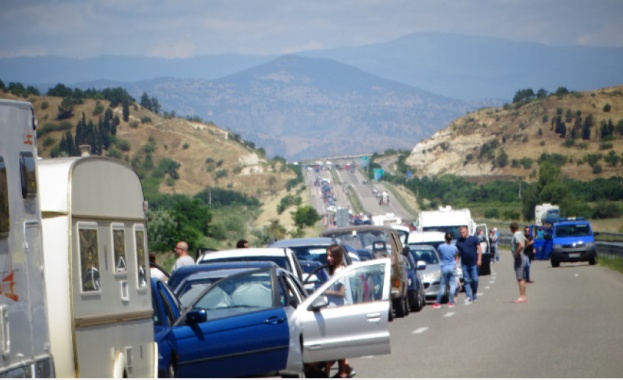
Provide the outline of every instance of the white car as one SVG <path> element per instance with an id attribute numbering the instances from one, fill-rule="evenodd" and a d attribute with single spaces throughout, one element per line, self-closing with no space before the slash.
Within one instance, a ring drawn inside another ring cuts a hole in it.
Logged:
<path id="1" fill-rule="evenodd" d="M 291 272 L 303 283 L 306 276 L 294 252 L 288 248 L 241 248 L 235 249 L 202 253 L 197 259 L 197 264 L 201 264 L 243 261 L 270 261 L 274 262 L 279 266 Z M 309 291 L 314 289 L 313 284 L 308 284 L 304 287 Z"/>

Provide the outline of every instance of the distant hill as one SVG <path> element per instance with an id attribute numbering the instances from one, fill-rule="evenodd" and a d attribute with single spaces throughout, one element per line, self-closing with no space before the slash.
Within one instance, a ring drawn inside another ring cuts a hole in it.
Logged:
<path id="1" fill-rule="evenodd" d="M 233 190 L 262 200 L 271 195 L 284 189 L 287 181 L 295 177 L 295 174 L 281 163 L 266 159 L 258 149 L 252 149 L 237 136 L 210 123 L 195 122 L 177 118 L 164 118 L 134 104 L 131 108 L 128 122 L 122 121 L 122 107 L 113 108 L 113 114 L 121 120 L 111 147 L 121 154 L 119 158 L 133 165 L 138 172 L 149 179 L 150 173 L 144 168 L 157 166 L 163 159 L 167 158 L 181 164 L 177 171 L 179 178 L 174 180 L 166 174 L 159 186 L 160 193 L 193 195 L 209 187 L 216 187 Z M 26 99 L 32 103 L 38 120 L 37 136 L 38 152 L 41 157 L 49 157 L 53 148 L 58 145 L 63 135 L 70 131 L 74 137 L 76 126 L 84 113 L 87 122 L 92 121 L 96 125 L 101 114 L 96 115 L 98 106 L 108 107 L 108 101 L 85 100 L 83 104 L 74 106 L 74 117 L 61 121 L 56 119 L 61 98 L 44 96 L 32 96 Z M 5 92 L 0 91 L 0 98 L 23 100 Z M 70 128 L 50 131 L 52 126 L 61 126 L 66 125 Z M 111 148 L 102 155 L 111 154 Z"/>
<path id="2" fill-rule="evenodd" d="M 558 163 L 564 176 L 579 180 L 587 180 L 623 175 L 623 85 L 584 92 L 572 92 L 562 95 L 552 95 L 542 98 L 495 108 L 485 108 L 467 114 L 455 120 L 446 128 L 437 132 L 433 136 L 418 143 L 405 162 L 414 168 L 417 176 L 429 175 L 454 174 L 480 181 L 489 181 L 493 179 L 527 180 L 532 181 L 538 178 L 538 159 L 544 154 L 552 156 Z M 556 131 L 557 117 L 565 126 L 565 134 Z M 589 124 L 589 139 L 582 138 L 582 128 Z M 500 159 L 500 155 L 507 155 L 505 164 Z M 606 128 L 605 137 L 602 125 Z M 572 138 L 575 129 L 576 138 Z"/>
<path id="3" fill-rule="evenodd" d="M 327 50 L 307 51 L 295 54 L 305 57 L 331 59 L 377 76 L 425 90 L 431 93 L 471 102 L 475 105 L 498 105 L 511 100 L 516 90 L 524 88 L 542 88 L 552 91 L 561 86 L 580 91 L 623 84 L 623 48 L 574 46 L 560 47 L 469 35 L 442 33 L 414 33 L 383 43 Z M 215 80 L 272 61 L 276 55 L 255 55 L 223 54 L 173 59 L 146 57 L 106 56 L 81 59 L 75 59 L 51 56 L 7 58 L 0 59 L 0 79 L 33 85 L 44 90 L 59 83 L 74 87 L 77 83 L 104 80 L 119 82 L 135 82 L 164 77 L 192 79 Z"/>
<path id="4" fill-rule="evenodd" d="M 426 92 L 410 86 L 380 78 L 331 60 L 306 58 L 291 55 L 279 57 L 272 61 L 214 81 L 168 78 L 133 83 L 97 82 L 80 84 L 81 88 L 121 86 L 138 98 L 144 92 L 158 99 L 165 110 L 174 109 L 178 115 L 195 115 L 241 135 L 245 139 L 265 148 L 269 156 L 278 155 L 293 161 L 344 154 L 367 153 L 389 149 L 411 149 L 417 141 L 430 136 L 440 128 L 472 108 L 466 103 Z"/>
<path id="5" fill-rule="evenodd" d="M 558 47 L 535 43 L 520 42 L 487 37 L 442 33 L 413 33 L 385 43 L 355 47 L 299 53 L 304 56 L 328 58 L 356 67 L 371 74 L 420 88 L 433 93 L 453 98 L 489 105 L 510 101 L 517 90 L 526 88 L 543 89 L 552 92 L 561 86 L 578 91 L 583 91 L 623 84 L 623 48 L 604 48 L 580 46 Z"/>

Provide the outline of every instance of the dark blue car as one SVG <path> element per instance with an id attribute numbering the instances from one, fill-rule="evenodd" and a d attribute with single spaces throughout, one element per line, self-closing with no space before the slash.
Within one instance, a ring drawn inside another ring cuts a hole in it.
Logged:
<path id="1" fill-rule="evenodd" d="M 424 286 L 420 270 L 426 269 L 426 265 L 424 264 L 419 267 L 417 265 L 417 261 L 413 257 L 410 251 L 406 258 L 408 277 L 408 293 L 410 310 L 417 312 L 422 309 L 426 302 L 426 298 Z"/>

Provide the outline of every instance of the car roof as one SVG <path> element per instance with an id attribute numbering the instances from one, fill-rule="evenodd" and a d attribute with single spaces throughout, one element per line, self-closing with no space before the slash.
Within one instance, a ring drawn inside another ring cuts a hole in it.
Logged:
<path id="1" fill-rule="evenodd" d="M 328 246 L 335 243 L 334 239 L 330 237 L 311 237 L 307 238 L 302 238 L 286 239 L 275 241 L 268 246 L 272 248 L 277 247 L 295 247 L 315 245 L 322 246 Z"/>
<path id="2" fill-rule="evenodd" d="M 409 233 L 408 242 L 427 241 L 445 241 L 445 233 L 438 231 L 413 231 Z"/>
<path id="3" fill-rule="evenodd" d="M 435 247 L 431 245 L 421 244 L 408 244 L 409 249 L 423 249 L 434 250 L 436 251 Z"/>
<path id="4" fill-rule="evenodd" d="M 323 236 L 330 236 L 331 233 L 342 234 L 351 231 L 382 231 L 396 233 L 394 229 L 388 226 L 370 225 L 360 225 L 358 226 L 350 226 L 334 228 L 325 230 L 320 234 Z"/>
<path id="5" fill-rule="evenodd" d="M 284 248 L 269 247 L 267 248 L 238 248 L 234 249 L 211 252 L 205 253 L 201 257 L 217 258 L 230 257 L 241 257 L 264 256 L 270 256 L 281 257 L 288 256 Z"/>

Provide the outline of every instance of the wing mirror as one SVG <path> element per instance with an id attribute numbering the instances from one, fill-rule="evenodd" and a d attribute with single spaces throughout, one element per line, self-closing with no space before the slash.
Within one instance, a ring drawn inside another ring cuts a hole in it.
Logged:
<path id="1" fill-rule="evenodd" d="M 407 246 L 403 247 L 402 251 L 402 255 L 404 256 L 408 256 L 410 254 L 410 250 L 409 247 L 405 247 Z"/>
<path id="2" fill-rule="evenodd" d="M 309 310 L 313 311 L 317 311 L 329 305 L 329 301 L 327 296 L 325 295 L 321 295 L 315 299 L 309 306 Z"/>
<path id="3" fill-rule="evenodd" d="M 417 261 L 417 268 L 418 270 L 422 270 L 426 269 L 427 265 L 426 261 L 422 260 L 418 260 L 420 261 Z"/>
<path id="4" fill-rule="evenodd" d="M 201 309 L 202 310 L 195 310 L 189 311 L 186 315 L 186 322 L 188 325 L 192 325 L 207 321 L 207 314 L 205 310 Z"/>

